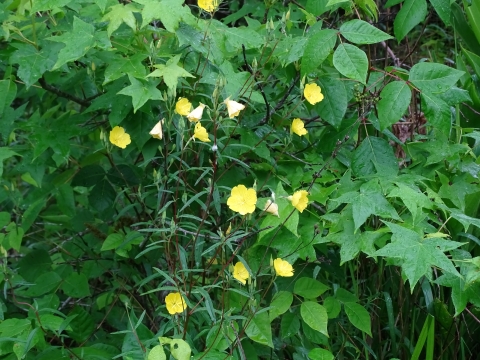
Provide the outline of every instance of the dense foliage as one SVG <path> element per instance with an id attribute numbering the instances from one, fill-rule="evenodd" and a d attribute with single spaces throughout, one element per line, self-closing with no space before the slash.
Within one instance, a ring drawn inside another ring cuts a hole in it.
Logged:
<path id="1" fill-rule="evenodd" d="M 474 359 L 480 350 L 480 219 L 480 159 L 480 6 L 478 1 L 430 0 L 333 0 L 261 1 L 107 0 L 5 0 L 0 3 L 0 245 L 2 260 L 0 308 L 0 358 L 5 359 L 229 359 Z"/>

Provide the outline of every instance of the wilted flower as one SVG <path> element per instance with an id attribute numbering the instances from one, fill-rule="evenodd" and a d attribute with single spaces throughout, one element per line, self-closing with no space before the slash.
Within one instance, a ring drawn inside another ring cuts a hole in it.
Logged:
<path id="1" fill-rule="evenodd" d="M 242 262 L 237 262 L 234 267 L 233 275 L 235 279 L 242 283 L 244 285 L 246 284 L 246 280 L 249 279 L 250 276 L 246 268 Z"/>
<path id="2" fill-rule="evenodd" d="M 199 106 L 192 111 L 188 114 L 187 115 L 187 119 L 193 122 L 195 122 L 201 120 L 205 106 L 204 104 L 200 103 Z"/>
<path id="3" fill-rule="evenodd" d="M 266 205 L 265 203 L 264 211 L 276 216 L 279 217 L 278 209 L 278 205 L 277 204 L 272 202 L 271 200 L 267 200 Z"/>
<path id="4" fill-rule="evenodd" d="M 239 213 L 243 215 L 254 212 L 257 200 L 256 191 L 252 188 L 248 189 L 243 185 L 239 185 L 232 188 L 231 195 L 227 200 L 227 204 L 231 210 Z"/>
<path id="5" fill-rule="evenodd" d="M 228 97 L 224 102 L 227 107 L 229 118 L 233 118 L 236 116 L 238 116 L 241 110 L 245 109 L 245 105 L 244 105 L 232 100 Z"/>
<path id="6" fill-rule="evenodd" d="M 291 264 L 287 261 L 280 258 L 278 258 L 273 261 L 275 271 L 277 276 L 288 277 L 294 276 L 293 275 L 294 270 Z"/>
<path id="7" fill-rule="evenodd" d="M 213 12 L 216 8 L 218 5 L 218 1 L 216 0 L 198 0 L 198 6 L 205 11 L 209 12 Z"/>
<path id="8" fill-rule="evenodd" d="M 182 313 L 186 308 L 187 307 L 185 302 L 182 296 L 179 292 L 175 292 L 168 294 L 165 299 L 166 306 L 167 310 L 170 314 Z"/>
<path id="9" fill-rule="evenodd" d="M 184 98 L 180 97 L 177 102 L 175 108 L 175 112 L 180 115 L 185 116 L 189 115 L 191 110 L 192 105 L 191 104 L 187 98 Z"/>
<path id="10" fill-rule="evenodd" d="M 314 105 L 319 102 L 320 102 L 324 99 L 324 95 L 321 92 L 321 88 L 315 83 L 310 83 L 312 84 L 307 84 L 304 89 L 304 96 L 307 101 L 311 104 Z"/>
<path id="11" fill-rule="evenodd" d="M 125 149 L 127 145 L 131 143 L 130 135 L 129 134 L 125 132 L 124 128 L 119 126 L 115 126 L 110 132 L 109 139 L 110 142 L 114 145 L 119 147 L 123 149 Z"/>
<path id="12" fill-rule="evenodd" d="M 194 138 L 198 139 L 201 141 L 206 142 L 210 142 L 207 131 L 206 130 L 201 124 L 199 121 L 195 126 L 194 133 Z"/>
<path id="13" fill-rule="evenodd" d="M 300 136 L 306 135 L 308 132 L 305 128 L 304 123 L 301 119 L 297 118 L 295 118 L 292 123 L 291 126 L 291 132 L 292 132 Z"/>
<path id="14" fill-rule="evenodd" d="M 163 138 L 163 126 L 164 118 L 157 123 L 149 133 L 151 136 L 160 140 Z"/>
<path id="15" fill-rule="evenodd" d="M 308 192 L 305 190 L 299 190 L 294 193 L 293 196 L 289 196 L 287 200 L 290 200 L 292 204 L 298 211 L 303 212 L 303 210 L 307 207 L 308 201 L 308 196 L 307 198 Z"/>

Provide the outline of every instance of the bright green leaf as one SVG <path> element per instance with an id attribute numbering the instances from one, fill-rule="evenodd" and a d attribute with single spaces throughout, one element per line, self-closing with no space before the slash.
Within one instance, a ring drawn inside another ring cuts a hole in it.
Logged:
<path id="1" fill-rule="evenodd" d="M 358 148 L 355 151 L 352 160 L 352 169 L 356 176 L 363 176 L 375 174 L 376 172 L 388 174 L 390 175 L 398 173 L 398 162 L 395 156 L 392 148 L 386 140 L 381 138 L 369 136 L 365 138 Z"/>
<path id="2" fill-rule="evenodd" d="M 144 4 L 145 6 L 142 11 L 142 28 L 143 28 L 156 19 L 160 20 L 167 31 L 173 33 L 177 30 L 180 22 L 183 22 L 194 27 L 197 19 L 192 15 L 189 6 L 183 6 L 184 0 L 162 0 L 158 1 L 140 0 L 136 0 L 137 3 Z"/>
<path id="3" fill-rule="evenodd" d="M 301 304 L 300 311 L 302 319 L 313 329 L 318 331 L 328 337 L 327 325 L 328 321 L 328 316 L 326 311 L 324 307 L 316 302 L 310 301 L 306 301 Z"/>
<path id="4" fill-rule="evenodd" d="M 147 360 L 166 360 L 166 355 L 162 345 L 157 345 L 153 348 L 152 348 L 148 354 Z"/>
<path id="5" fill-rule="evenodd" d="M 349 41 L 356 44 L 372 44 L 384 41 L 393 38 L 393 37 L 373 26 L 366 22 L 362 20 L 355 19 L 344 23 L 339 29 L 342 35 Z"/>
<path id="6" fill-rule="evenodd" d="M 169 59 L 165 65 L 164 64 L 154 65 L 157 69 L 148 75 L 148 77 L 163 77 L 165 84 L 172 90 L 175 92 L 179 77 L 195 77 L 188 72 L 182 67 L 178 66 L 181 55 L 177 55 Z"/>
<path id="7" fill-rule="evenodd" d="M 363 84 L 366 84 L 366 80 L 368 68 L 368 59 L 364 51 L 353 45 L 344 43 L 337 47 L 334 53 L 333 59 L 333 63 L 335 67 L 340 73 L 348 78 L 358 81 Z"/>
<path id="8" fill-rule="evenodd" d="M 315 348 L 308 353 L 308 357 L 312 360 L 332 360 L 334 359 L 334 355 L 329 351 L 325 349 L 321 348 Z"/>
<path id="9" fill-rule="evenodd" d="M 146 72 L 145 65 L 141 62 L 148 56 L 142 53 L 138 53 L 131 56 L 116 56 L 108 65 L 105 71 L 105 78 L 103 84 L 104 85 L 121 77 L 125 75 L 129 74 L 137 78 L 143 78 L 146 76 Z"/>
<path id="10" fill-rule="evenodd" d="M 302 75 L 308 74 L 314 71 L 323 63 L 335 46 L 337 37 L 337 31 L 330 29 L 325 29 L 317 32 L 308 38 L 304 50 L 301 69 Z"/>
<path id="11" fill-rule="evenodd" d="M 394 34 L 399 43 L 416 25 L 417 25 L 424 20 L 427 14 L 427 5 L 426 0 L 406 0 L 397 15 L 394 21 Z"/>
<path id="12" fill-rule="evenodd" d="M 303 277 L 296 280 L 294 287 L 294 293 L 307 299 L 315 299 L 330 288 L 326 285 L 325 285 L 317 280 L 307 277 Z"/>
<path id="13" fill-rule="evenodd" d="M 284 314 L 290 307 L 293 301 L 293 293 L 286 291 L 281 291 L 276 293 L 270 305 L 269 316 L 270 321 L 271 321 L 280 315 Z"/>
<path id="14" fill-rule="evenodd" d="M 263 312 L 255 315 L 250 320 L 245 330 L 246 335 L 252 340 L 263 345 L 266 345 L 273 348 L 272 335 L 272 331 L 269 319 L 267 312 Z"/>
<path id="15" fill-rule="evenodd" d="M 128 75 L 131 85 L 118 92 L 120 94 L 132 97 L 132 101 L 134 109 L 134 113 L 141 107 L 149 100 L 161 100 L 162 96 L 161 92 L 156 87 L 159 82 L 143 81 L 137 80 L 130 74 Z"/>
<path id="16" fill-rule="evenodd" d="M 108 36 L 110 37 L 113 32 L 119 28 L 122 23 L 124 23 L 130 27 L 135 33 L 136 29 L 136 22 L 135 17 L 132 12 L 137 10 L 130 4 L 125 5 L 123 4 L 118 4 L 110 7 L 109 12 L 103 16 L 102 21 L 108 21 L 109 23 L 107 29 Z"/>
<path id="17" fill-rule="evenodd" d="M 451 15 L 450 6 L 451 1 L 449 0 L 429 0 L 432 5 L 439 16 L 443 22 L 446 26 L 450 25 L 450 13 Z"/>
<path id="18" fill-rule="evenodd" d="M 411 91 L 406 82 L 400 81 L 394 81 L 386 85 L 382 90 L 380 94 L 380 101 L 377 103 L 378 117 L 382 131 L 399 120 L 405 113 L 411 101 Z"/>
<path id="19" fill-rule="evenodd" d="M 422 91 L 426 91 L 433 94 L 439 93 L 443 93 L 456 84 L 456 82 L 460 79 L 464 72 L 442 64 L 423 62 L 414 65 L 410 70 L 409 79 L 416 87 Z"/>
<path id="20" fill-rule="evenodd" d="M 40 12 L 49 10 L 53 10 L 55 8 L 59 8 L 64 6 L 73 1 L 71 0 L 35 0 L 34 2 L 33 0 L 33 5 L 31 11 L 31 13 Z"/>

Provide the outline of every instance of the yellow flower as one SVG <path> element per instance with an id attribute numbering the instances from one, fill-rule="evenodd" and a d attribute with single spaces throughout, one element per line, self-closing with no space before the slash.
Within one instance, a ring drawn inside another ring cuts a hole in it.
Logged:
<path id="1" fill-rule="evenodd" d="M 291 126 L 291 132 L 292 132 L 300 136 L 305 135 L 309 132 L 304 128 L 304 122 L 300 119 L 299 118 L 295 118 L 292 123 Z"/>
<path id="2" fill-rule="evenodd" d="M 266 205 L 265 203 L 264 211 L 265 211 L 274 215 L 278 217 L 279 217 L 278 209 L 278 205 L 277 204 L 272 202 L 271 200 L 267 200 Z"/>
<path id="3" fill-rule="evenodd" d="M 232 188 L 231 195 L 227 200 L 227 204 L 231 210 L 239 213 L 242 215 L 248 214 L 254 212 L 257 200 L 256 191 L 252 188 L 248 189 L 243 185 L 239 185 Z"/>
<path id="4" fill-rule="evenodd" d="M 314 105 L 319 102 L 320 102 L 324 99 L 324 95 L 321 93 L 321 89 L 317 84 L 313 83 L 309 84 L 307 84 L 304 89 L 304 96 L 307 101 L 311 104 Z"/>
<path id="5" fill-rule="evenodd" d="M 160 140 L 162 139 L 163 135 L 163 125 L 164 119 L 163 119 L 159 121 L 149 133 L 151 136 Z"/>
<path id="6" fill-rule="evenodd" d="M 236 116 L 238 116 L 241 110 L 245 109 L 245 106 L 235 101 L 230 100 L 229 96 L 224 102 L 227 107 L 229 118 L 233 118 Z"/>
<path id="7" fill-rule="evenodd" d="M 199 121 L 195 126 L 194 133 L 193 137 L 200 140 L 201 141 L 206 142 L 210 142 L 207 131 L 206 130 L 201 124 Z"/>
<path id="8" fill-rule="evenodd" d="M 187 307 L 185 302 L 182 296 L 179 292 L 175 292 L 168 294 L 165 299 L 166 306 L 167 310 L 170 314 L 182 313 L 186 308 Z"/>
<path id="9" fill-rule="evenodd" d="M 205 106 L 204 104 L 200 103 L 198 107 L 196 108 L 191 112 L 187 115 L 187 119 L 192 122 L 194 122 L 199 121 L 202 117 Z"/>
<path id="10" fill-rule="evenodd" d="M 129 134 L 125 132 L 124 128 L 119 126 L 115 126 L 110 132 L 109 139 L 112 144 L 119 147 L 123 149 L 125 149 L 127 145 L 131 143 L 130 135 Z"/>
<path id="11" fill-rule="evenodd" d="M 234 267 L 233 275 L 235 279 L 242 283 L 244 285 L 246 284 L 246 280 L 249 279 L 250 276 L 246 268 L 242 262 L 237 262 Z"/>
<path id="12" fill-rule="evenodd" d="M 308 201 L 308 196 L 307 198 L 308 192 L 305 190 L 299 190 L 294 193 L 293 196 L 289 196 L 287 200 L 290 200 L 292 204 L 298 211 L 303 212 L 303 210 L 307 207 Z"/>
<path id="13" fill-rule="evenodd" d="M 278 258 L 273 261 L 275 271 L 277 276 L 288 277 L 294 276 L 293 275 L 294 270 L 291 264 L 287 261 L 280 258 Z"/>
<path id="14" fill-rule="evenodd" d="M 216 0 L 198 0 L 198 6 L 205 11 L 209 12 L 213 12 L 216 8 L 218 5 L 218 1 Z"/>
<path id="15" fill-rule="evenodd" d="M 175 108 L 175 112 L 180 115 L 185 116 L 186 116 L 190 113 L 192 105 L 191 104 L 187 98 L 184 98 L 180 97 L 177 102 Z"/>

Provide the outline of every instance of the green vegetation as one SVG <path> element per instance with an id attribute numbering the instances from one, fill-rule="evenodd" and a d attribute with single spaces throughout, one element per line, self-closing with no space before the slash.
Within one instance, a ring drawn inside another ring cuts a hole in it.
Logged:
<path id="1" fill-rule="evenodd" d="M 249 359 L 475 359 L 480 351 L 480 183 L 480 4 L 474 0 L 327 0 L 188 2 L 181 0 L 4 0 L 0 5 L 0 254 L 2 258 L 0 309 L 0 359 L 55 359 Z"/>

